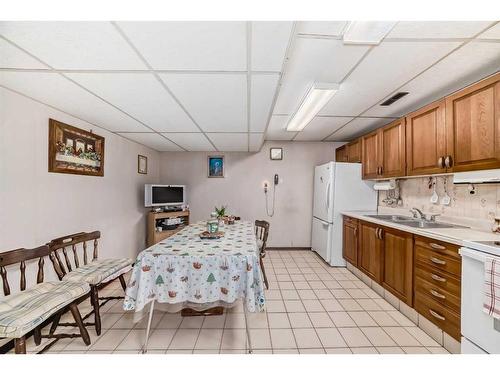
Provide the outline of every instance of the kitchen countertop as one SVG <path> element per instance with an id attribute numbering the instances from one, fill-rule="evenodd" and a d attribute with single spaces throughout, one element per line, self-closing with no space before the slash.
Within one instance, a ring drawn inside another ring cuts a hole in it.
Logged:
<path id="1" fill-rule="evenodd" d="M 382 220 L 367 216 L 368 215 L 375 215 L 386 214 L 385 212 L 369 211 L 344 211 L 340 214 L 347 216 L 391 228 L 438 240 L 455 244 L 459 246 L 464 246 L 463 241 L 500 241 L 500 234 L 469 228 L 415 228 L 387 221 Z M 437 220 L 438 224 L 441 221 Z"/>

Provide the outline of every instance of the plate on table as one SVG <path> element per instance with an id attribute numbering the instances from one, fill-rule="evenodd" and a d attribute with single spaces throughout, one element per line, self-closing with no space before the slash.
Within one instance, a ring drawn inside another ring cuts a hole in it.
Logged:
<path id="1" fill-rule="evenodd" d="M 224 236 L 224 232 L 220 231 L 212 233 L 208 232 L 209 231 L 205 231 L 201 233 L 200 232 L 199 237 L 202 239 L 219 239 L 223 237 Z"/>

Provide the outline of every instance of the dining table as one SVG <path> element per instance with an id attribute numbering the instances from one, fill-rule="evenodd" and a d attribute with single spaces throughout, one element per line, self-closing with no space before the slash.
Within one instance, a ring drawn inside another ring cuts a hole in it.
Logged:
<path id="1" fill-rule="evenodd" d="M 259 260 L 259 247 L 255 233 L 254 223 L 247 221 L 239 221 L 219 227 L 221 237 L 213 239 L 202 238 L 201 234 L 207 229 L 207 221 L 202 221 L 188 225 L 170 237 L 140 252 L 135 261 L 125 294 L 123 309 L 140 314 L 145 307 L 150 304 L 145 340 L 142 352 L 147 352 L 151 323 L 155 309 L 174 313 L 186 308 L 202 311 L 215 307 L 233 308 L 238 302 L 243 304 L 248 347 L 248 352 L 253 352 L 247 321 L 247 313 L 258 313 L 264 311 L 265 303 L 262 273 Z"/>

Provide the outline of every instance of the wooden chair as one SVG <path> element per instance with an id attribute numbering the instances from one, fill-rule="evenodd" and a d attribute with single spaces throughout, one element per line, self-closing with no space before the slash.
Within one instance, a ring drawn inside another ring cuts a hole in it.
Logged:
<path id="1" fill-rule="evenodd" d="M 98 259 L 98 241 L 100 238 L 100 231 L 95 231 L 88 233 L 82 232 L 57 238 L 48 243 L 50 250 L 50 258 L 53 264 L 55 270 L 60 280 L 86 282 L 90 287 L 90 292 L 88 296 L 93 309 L 82 318 L 85 322 L 93 313 L 94 317 L 94 323 L 85 323 L 86 326 L 94 325 L 98 336 L 101 332 L 101 325 L 100 308 L 111 300 L 123 299 L 123 296 L 115 296 L 99 297 L 99 290 L 115 280 L 119 279 L 124 292 L 127 286 L 123 275 L 130 270 L 134 260 L 128 258 L 106 259 L 102 260 Z M 58 325 L 69 326 L 74 326 L 74 323 L 59 323 L 60 315 L 54 319 L 51 329 L 54 332 Z M 87 242 L 90 242 L 93 247 L 91 255 L 92 259 L 89 261 L 90 254 L 87 253 Z M 81 253 L 81 259 L 78 255 L 80 247 Z"/>
<path id="2" fill-rule="evenodd" d="M 42 338 L 57 338 L 44 347 L 40 352 L 44 351 L 61 338 L 67 338 L 82 337 L 86 345 L 90 345 L 90 338 L 82 320 L 77 304 L 78 298 L 87 295 L 90 289 L 88 285 L 84 283 L 53 281 L 55 282 L 44 282 L 44 258 L 49 255 L 50 251 L 49 247 L 45 245 L 32 249 L 26 249 L 22 248 L 0 253 L 0 273 L 3 285 L 3 292 L 6 298 L 0 301 L 0 338 L 14 338 L 15 354 L 26 354 L 26 335 L 34 330 L 35 343 L 39 346 Z M 41 335 L 41 325 L 50 318 L 66 307 L 70 310 L 81 334 L 56 334 L 52 331 L 47 335 Z M 8 280 L 7 267 L 20 262 L 20 292 L 12 295 Z M 26 262 L 38 258 L 37 285 L 26 289 Z"/>
<path id="3" fill-rule="evenodd" d="M 269 289 L 269 285 L 265 271 L 263 262 L 263 258 L 265 258 L 266 254 L 266 246 L 269 233 L 270 224 L 266 221 L 260 220 L 255 220 L 255 232 L 257 239 L 259 250 L 260 265 L 263 273 L 264 281 L 267 290 Z"/>

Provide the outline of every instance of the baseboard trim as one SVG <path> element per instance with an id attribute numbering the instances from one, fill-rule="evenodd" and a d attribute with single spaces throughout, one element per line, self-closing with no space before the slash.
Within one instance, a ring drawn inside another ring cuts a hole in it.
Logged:
<path id="1" fill-rule="evenodd" d="M 311 247 L 266 247 L 266 250 L 311 250 Z"/>

